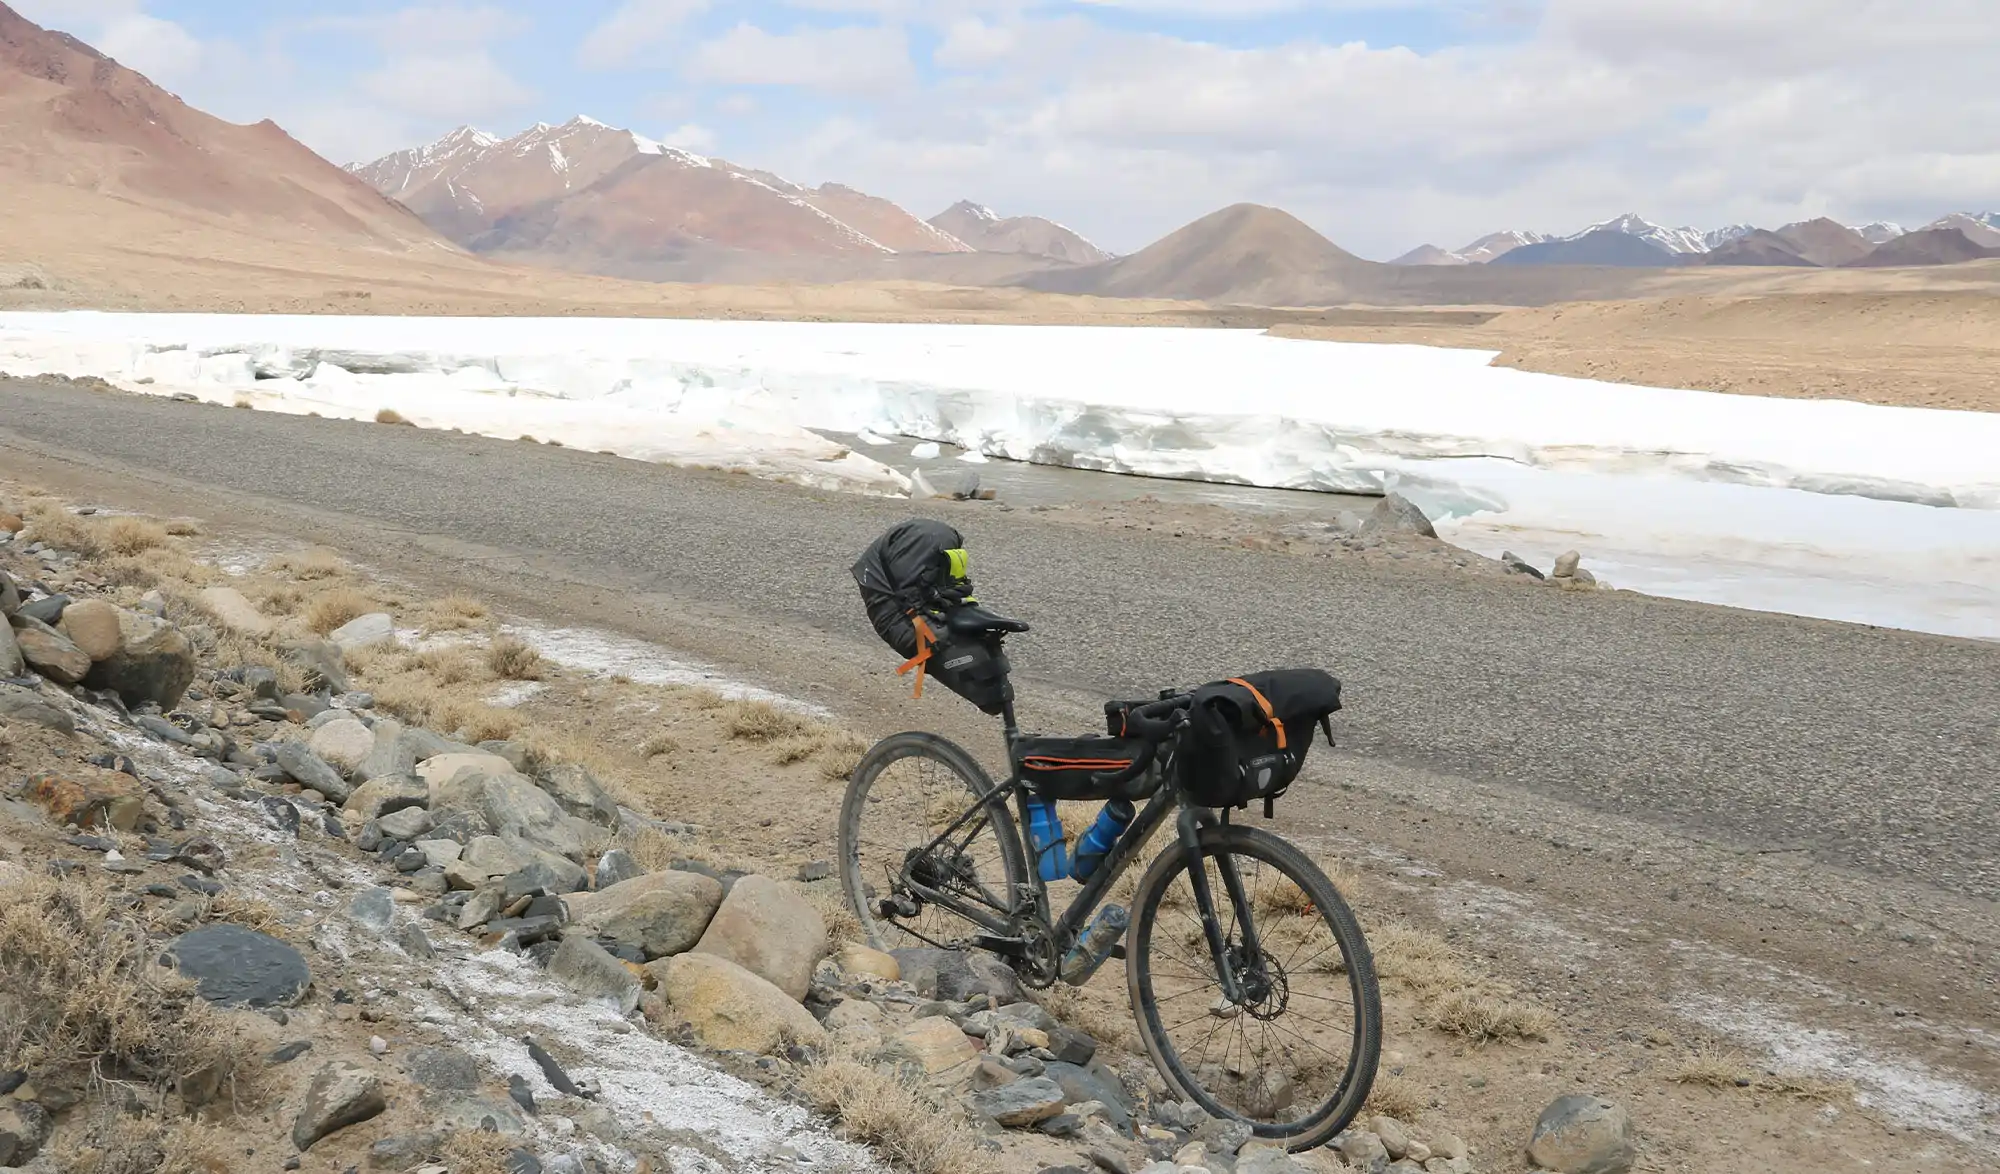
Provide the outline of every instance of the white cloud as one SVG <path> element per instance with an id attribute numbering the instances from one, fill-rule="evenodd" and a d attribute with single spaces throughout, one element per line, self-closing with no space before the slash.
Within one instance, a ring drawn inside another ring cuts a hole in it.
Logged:
<path id="1" fill-rule="evenodd" d="M 613 13 L 586 35 L 578 51 L 579 63 L 588 67 L 605 68 L 632 64 L 670 38 L 689 19 L 709 8 L 709 0 L 625 0 Z"/>
<path id="2" fill-rule="evenodd" d="M 713 149 L 718 139 L 712 129 L 693 123 L 685 123 L 657 139 L 665 145 L 696 153 L 704 153 Z"/>
<path id="3" fill-rule="evenodd" d="M 750 24 L 739 24 L 726 33 L 699 46 L 689 64 L 688 73 L 697 80 L 727 84 L 791 86 L 833 92 L 860 94 L 888 92 L 904 86 L 914 77 L 906 35 L 900 27 L 887 26 L 810 29 L 788 34 L 773 34 Z"/>
<path id="4" fill-rule="evenodd" d="M 426 119 L 456 122 L 474 121 L 522 107 L 534 98 L 534 93 L 516 81 L 482 50 L 455 53 L 400 56 L 359 78 L 360 91 L 396 111 Z"/>
<path id="5" fill-rule="evenodd" d="M 138 11 L 109 17 L 93 41 L 100 51 L 166 87 L 177 87 L 198 76 L 204 60 L 203 44 L 180 25 Z"/>
<path id="6" fill-rule="evenodd" d="M 422 50 L 477 48 L 520 33 L 529 28 L 529 21 L 517 13 L 492 5 L 433 4 L 412 6 L 384 13 L 314 18 L 303 23 L 304 29 L 349 32 L 373 39 L 385 53 L 399 54 Z"/>

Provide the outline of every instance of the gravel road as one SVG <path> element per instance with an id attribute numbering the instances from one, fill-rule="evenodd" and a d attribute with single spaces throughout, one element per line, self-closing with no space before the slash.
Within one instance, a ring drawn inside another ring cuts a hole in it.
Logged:
<path id="1" fill-rule="evenodd" d="M 1575 596 L 1507 581 L 1232 548 L 1135 531 L 1064 524 L 1043 514 L 972 505 L 937 508 L 968 534 L 982 597 L 1037 626 L 1016 648 L 1024 693 L 1134 694 L 1267 666 L 1326 665 L 1349 682 L 1345 746 L 1367 757 L 1473 780 L 1491 780 L 1737 847 L 1808 852 L 1825 864 L 1937 886 L 1971 898 L 1999 898 L 2000 646 L 1615 594 Z M 875 533 L 912 512 L 908 503 L 819 495 L 741 478 L 663 468 L 540 446 L 166 402 L 37 381 L 0 380 L 0 470 L 51 461 L 139 476 L 252 504 L 274 519 L 305 511 L 387 534 L 423 534 L 534 560 L 608 593 L 683 601 L 720 626 L 760 627 L 765 649 L 794 637 L 819 674 L 829 659 L 878 672 L 892 660 L 868 630 L 846 568 Z"/>

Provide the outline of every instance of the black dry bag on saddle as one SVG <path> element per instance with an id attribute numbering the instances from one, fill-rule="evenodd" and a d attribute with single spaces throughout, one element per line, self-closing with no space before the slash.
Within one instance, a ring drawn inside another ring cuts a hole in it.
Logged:
<path id="1" fill-rule="evenodd" d="M 1273 670 L 1212 683 L 1195 690 L 1173 764 L 1178 783 L 1196 802 L 1209 807 L 1243 807 L 1256 800 L 1264 801 L 1267 818 L 1274 802 L 1299 775 L 1317 728 L 1332 746 L 1330 715 L 1341 708 L 1341 683 L 1321 669 Z"/>
<path id="2" fill-rule="evenodd" d="M 921 698 L 926 676 L 936 679 L 989 715 L 998 715 L 1013 698 L 1009 665 L 996 634 L 962 635 L 952 629 L 951 617 L 976 611 L 963 539 L 957 530 L 940 522 L 918 519 L 897 525 L 871 544 L 852 569 L 871 623 L 884 641 L 906 659 L 898 673 L 915 673 L 915 695 Z"/>

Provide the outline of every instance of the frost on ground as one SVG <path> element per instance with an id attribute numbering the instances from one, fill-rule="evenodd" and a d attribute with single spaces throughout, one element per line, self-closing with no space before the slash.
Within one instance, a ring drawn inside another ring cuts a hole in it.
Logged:
<path id="1" fill-rule="evenodd" d="M 504 633 L 526 642 L 551 661 L 568 668 L 591 673 L 622 676 L 640 684 L 690 686 L 712 691 L 730 700 L 752 700 L 765 702 L 790 711 L 816 717 L 829 716 L 823 707 L 727 677 L 710 666 L 676 659 L 652 644 L 593 629 L 557 628 L 515 624 L 502 627 Z"/>
<path id="2" fill-rule="evenodd" d="M 1564 548 L 1579 548 L 1619 586 L 1678 597 L 2000 639 L 2000 415 L 1610 385 L 1490 366 L 1491 352 L 1276 339 L 1252 331 L 688 321 L 424 319 L 198 315 L 0 314 L 0 371 L 102 377 L 127 390 L 355 419 L 392 418 L 512 439 L 522 435 L 649 460 L 729 468 L 823 487 L 906 494 L 912 479 L 805 429 L 951 445 L 978 455 L 1143 475 L 1368 494 L 1396 488 L 1425 507 L 1447 538 L 1490 555 L 1508 547 L 1545 564 Z"/>

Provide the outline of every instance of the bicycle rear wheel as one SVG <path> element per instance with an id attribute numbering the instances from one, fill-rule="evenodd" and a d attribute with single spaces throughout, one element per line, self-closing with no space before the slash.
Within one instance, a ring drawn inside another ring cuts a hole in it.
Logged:
<path id="1" fill-rule="evenodd" d="M 966 751 L 948 740 L 924 733 L 903 733 L 881 741 L 866 754 L 852 778 L 842 807 L 838 841 L 843 887 L 872 947 L 884 950 L 955 942 L 989 929 L 948 906 L 916 895 L 908 879 L 995 918 L 1004 919 L 1027 874 L 1015 822 L 1005 803 L 993 802 L 941 844 L 935 842 L 995 787 L 985 771 Z"/>
<path id="2" fill-rule="evenodd" d="M 1380 1047 L 1381 1011 L 1372 958 L 1352 912 L 1323 872 L 1292 844 L 1260 829 L 1223 825 L 1202 829 L 1199 858 L 1233 970 L 1244 979 L 1240 998 L 1226 995 L 1197 907 L 1186 851 L 1177 841 L 1156 859 L 1140 883 L 1128 940 L 1128 986 L 1141 1037 L 1163 1077 L 1181 1097 L 1197 1102 L 1209 1115 L 1248 1122 L 1257 1136 L 1282 1142 L 1295 1152 L 1323 1145 L 1347 1126 L 1361 1109 L 1372 1086 Z M 1231 874 L 1243 899 L 1240 908 L 1231 896 Z"/>

